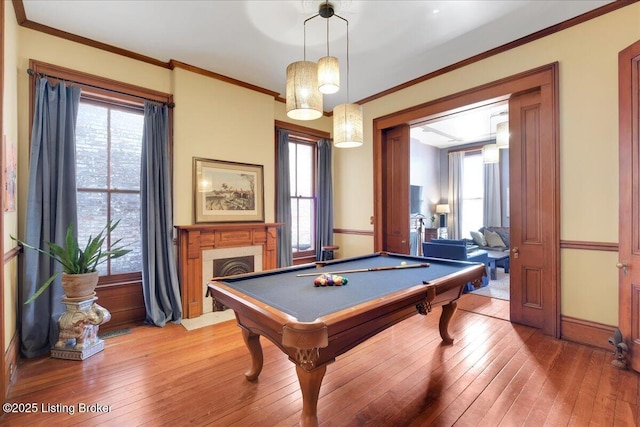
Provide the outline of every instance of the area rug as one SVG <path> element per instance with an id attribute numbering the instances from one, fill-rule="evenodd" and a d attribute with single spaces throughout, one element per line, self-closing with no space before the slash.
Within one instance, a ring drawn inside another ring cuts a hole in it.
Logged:
<path id="1" fill-rule="evenodd" d="M 496 280 L 490 280 L 489 284 L 485 287 L 480 288 L 476 290 L 472 291 L 473 294 L 478 295 L 505 300 L 510 300 L 510 283 L 509 274 L 505 274 L 502 269 L 497 269 Z"/>
<path id="2" fill-rule="evenodd" d="M 188 330 L 192 330 L 212 325 L 233 319 L 235 319 L 235 315 L 232 309 L 226 309 L 228 310 L 206 313 L 198 317 L 191 319 L 182 319 L 181 323 L 183 327 Z"/>

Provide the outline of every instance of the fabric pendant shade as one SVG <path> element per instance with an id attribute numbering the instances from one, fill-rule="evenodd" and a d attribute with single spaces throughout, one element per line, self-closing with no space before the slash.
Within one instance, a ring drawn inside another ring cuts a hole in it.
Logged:
<path id="1" fill-rule="evenodd" d="M 323 100 L 321 92 L 318 89 L 318 77 L 317 64 L 309 61 L 299 61 L 291 64 L 287 67 L 286 74 L 286 104 L 287 116 L 293 119 L 300 120 L 314 120 L 320 118 L 323 113 Z"/>
<path id="2" fill-rule="evenodd" d="M 326 56 L 319 59 L 317 64 L 318 70 L 318 86 L 321 93 L 326 94 L 332 94 L 338 92 L 340 85 L 339 63 L 337 58 L 332 56 Z"/>
<path id="3" fill-rule="evenodd" d="M 483 162 L 484 164 L 499 163 L 499 149 L 497 144 L 489 144 L 482 147 L 482 152 Z"/>
<path id="4" fill-rule="evenodd" d="M 509 148 L 509 134 L 508 121 L 497 123 L 496 132 L 496 143 L 499 148 Z"/>
<path id="5" fill-rule="evenodd" d="M 338 104 L 333 110 L 333 132 L 334 146 L 342 148 L 360 147 L 363 143 L 363 123 L 361 107 L 357 104 Z"/>

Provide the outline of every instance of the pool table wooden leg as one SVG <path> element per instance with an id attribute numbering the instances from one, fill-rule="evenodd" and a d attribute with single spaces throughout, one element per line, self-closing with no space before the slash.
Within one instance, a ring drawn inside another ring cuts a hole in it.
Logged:
<path id="1" fill-rule="evenodd" d="M 307 370 L 296 364 L 296 370 L 302 394 L 303 406 L 300 422 L 300 426 L 305 427 L 314 427 L 318 426 L 317 407 L 319 393 L 322 381 L 325 374 L 327 365 L 325 364 L 311 370 Z"/>
<path id="2" fill-rule="evenodd" d="M 241 328 L 242 330 L 243 338 L 251 356 L 252 361 L 252 365 L 249 370 L 244 373 L 247 380 L 252 381 L 257 379 L 263 367 L 263 354 L 260 339 L 260 335 L 256 334 L 245 328 Z"/>
<path id="3" fill-rule="evenodd" d="M 456 311 L 457 307 L 457 299 L 447 304 L 442 306 L 442 312 L 440 317 L 439 326 L 439 331 L 442 339 L 444 343 L 449 344 L 453 343 L 453 338 L 449 335 L 448 331 L 448 327 L 451 319 Z"/>

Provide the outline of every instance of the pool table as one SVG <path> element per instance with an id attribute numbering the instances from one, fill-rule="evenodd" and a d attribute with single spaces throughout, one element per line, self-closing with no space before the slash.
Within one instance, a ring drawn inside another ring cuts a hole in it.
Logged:
<path id="1" fill-rule="evenodd" d="M 208 294 L 218 302 L 234 310 L 252 361 L 251 366 L 245 375 L 248 380 L 255 380 L 262 370 L 263 358 L 260 336 L 265 336 L 279 347 L 295 365 L 303 398 L 301 426 L 317 426 L 317 403 L 321 384 L 328 364 L 340 355 L 385 329 L 417 313 L 427 315 L 435 306 L 442 306 L 439 324 L 440 336 L 445 343 L 453 343 L 453 338 L 449 335 L 448 327 L 465 284 L 470 282 L 479 287 L 486 272 L 484 264 L 461 261 L 417 257 L 382 252 L 364 256 L 213 279 L 208 285 Z M 348 279 L 347 285 L 319 287 L 314 286 L 314 278 L 323 273 L 337 273 Z"/>

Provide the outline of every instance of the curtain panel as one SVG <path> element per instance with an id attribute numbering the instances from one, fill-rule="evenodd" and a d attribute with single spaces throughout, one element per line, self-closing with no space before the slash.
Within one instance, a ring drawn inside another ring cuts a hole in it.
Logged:
<path id="1" fill-rule="evenodd" d="M 277 142 L 277 147 L 276 172 L 277 176 L 276 191 L 276 222 L 284 224 L 277 230 L 278 242 L 278 250 L 277 259 L 278 267 L 285 267 L 293 265 L 292 242 L 292 233 L 291 226 L 292 222 L 291 209 L 290 174 L 289 159 L 289 132 L 283 129 L 276 128 Z"/>
<path id="2" fill-rule="evenodd" d="M 332 177 L 332 163 L 331 140 L 327 139 L 321 139 L 318 143 L 318 153 L 317 176 L 316 180 L 317 184 L 317 205 L 316 228 L 316 259 L 320 261 L 322 246 L 333 245 L 333 200 Z"/>
<path id="3" fill-rule="evenodd" d="M 500 170 L 499 163 L 484 164 L 484 195 L 483 218 L 483 226 L 491 226 L 500 227 L 502 226 L 500 182 Z"/>
<path id="4" fill-rule="evenodd" d="M 462 210 L 462 197 L 464 166 L 464 152 L 456 151 L 449 154 L 449 177 L 448 202 L 451 212 L 448 219 L 448 237 L 452 239 L 457 239 L 461 238 Z"/>
<path id="5" fill-rule="evenodd" d="M 158 105 L 145 101 L 144 110 L 144 121 L 141 163 L 141 220 L 142 272 L 143 290 L 146 313 L 146 322 L 158 326 L 163 326 L 169 321 L 180 323 L 182 316 L 180 293 L 174 253 L 171 182 L 168 109 L 166 105 Z"/>
<path id="6" fill-rule="evenodd" d="M 48 241 L 63 245 L 69 224 L 77 224 L 76 191 L 76 148 L 75 131 L 81 92 L 80 88 L 66 85 L 63 81 L 53 87 L 44 76 L 36 81 L 35 109 L 33 122 L 29 164 L 29 178 L 27 194 L 27 207 L 24 242 L 39 248 Z M 26 358 L 39 356 L 49 352 L 58 337 L 58 319 L 65 310 L 61 300 L 63 294 L 60 276 L 36 300 L 27 305 L 19 303 L 21 351 Z M 49 257 L 28 249 L 23 255 L 18 300 L 23 302 L 36 291 L 53 273 L 61 270 L 61 266 Z M 73 226 L 73 234 L 77 238 L 77 227 Z"/>

